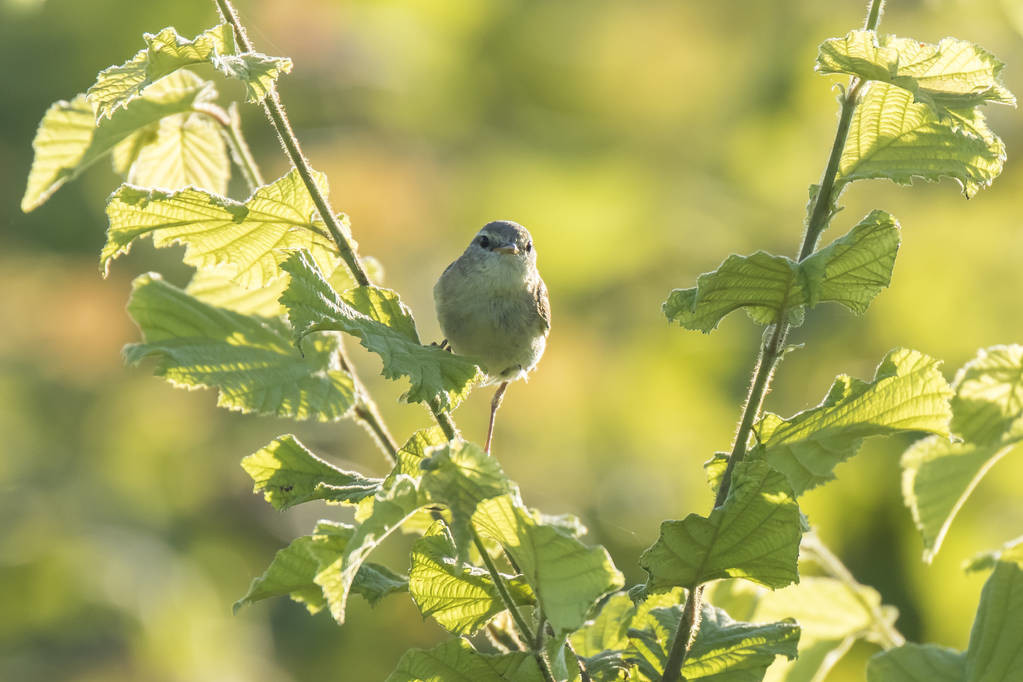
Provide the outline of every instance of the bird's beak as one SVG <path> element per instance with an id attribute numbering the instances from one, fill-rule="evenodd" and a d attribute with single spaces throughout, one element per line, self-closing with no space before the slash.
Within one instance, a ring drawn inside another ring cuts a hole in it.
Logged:
<path id="1" fill-rule="evenodd" d="M 503 246 L 493 248 L 493 251 L 498 253 L 515 255 L 519 253 L 518 248 L 513 244 L 509 245 Z"/>

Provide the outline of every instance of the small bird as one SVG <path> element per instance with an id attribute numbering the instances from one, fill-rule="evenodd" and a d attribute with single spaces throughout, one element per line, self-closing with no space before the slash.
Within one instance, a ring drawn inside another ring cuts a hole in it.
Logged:
<path id="1" fill-rule="evenodd" d="M 487 384 L 500 383 L 492 401 L 485 451 L 490 452 L 496 413 L 510 382 L 526 376 L 538 363 L 544 351 L 550 326 L 549 294 L 536 266 L 537 255 L 529 231 L 524 227 L 512 221 L 495 221 L 487 224 L 477 233 L 461 256 L 445 269 L 434 288 L 434 299 L 440 326 L 452 351 L 476 359 L 487 375 Z"/>

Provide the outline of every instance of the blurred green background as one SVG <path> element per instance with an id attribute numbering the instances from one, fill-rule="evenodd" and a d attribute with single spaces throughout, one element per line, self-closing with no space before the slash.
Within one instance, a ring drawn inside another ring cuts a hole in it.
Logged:
<path id="1" fill-rule="evenodd" d="M 509 217 L 532 229 L 555 318 L 547 354 L 529 383 L 512 386 L 498 424 L 495 451 L 534 507 L 579 514 L 633 584 L 643 579 L 636 557 L 655 539 L 660 520 L 709 509 L 701 462 L 730 445 L 760 332 L 740 316 L 730 317 L 711 337 L 668 327 L 658 308 L 671 288 L 688 286 L 732 252 L 796 252 L 808 185 L 820 176 L 837 121 L 832 81 L 811 72 L 818 42 L 862 25 L 863 2 L 721 0 L 711 3 L 668 1 L 238 0 L 258 49 L 296 62 L 279 87 L 314 167 L 329 173 L 334 207 L 349 213 L 363 253 L 375 256 L 416 314 L 425 338 L 438 338 L 430 291 L 436 278 L 485 221 Z M 178 251 L 137 248 L 102 281 L 96 266 L 105 231 L 104 198 L 119 181 L 102 163 L 29 216 L 19 212 L 35 127 L 50 103 L 86 90 L 98 70 L 127 59 L 142 46 L 141 33 L 172 25 L 188 37 L 216 23 L 211 2 L 0 0 L 0 63 L 4 64 L 0 138 L 0 435 L 0 680 L 382 680 L 406 647 L 430 645 L 445 635 L 404 597 L 390 597 L 373 611 L 356 599 L 344 628 L 283 598 L 231 613 L 231 606 L 279 549 L 321 517 L 344 518 L 337 508 L 308 505 L 280 515 L 254 495 L 238 460 L 283 432 L 293 432 L 317 452 L 346 467 L 381 475 L 386 464 L 358 426 L 284 423 L 216 410 L 212 392 L 178 392 L 145 370 L 123 368 L 118 349 L 138 336 L 124 310 L 132 276 L 154 268 L 180 284 L 188 280 Z M 792 337 L 808 347 L 784 360 L 767 407 L 784 415 L 817 404 L 838 372 L 868 379 L 886 350 L 903 344 L 944 359 L 948 378 L 982 346 L 1023 341 L 1023 174 L 1019 112 L 988 108 L 992 126 L 1006 141 L 1010 160 L 997 183 L 967 203 L 952 182 L 906 189 L 883 182 L 859 183 L 847 193 L 829 241 L 874 207 L 890 210 L 904 223 L 904 241 L 891 285 L 863 319 L 823 306 Z M 933 566 L 920 562 L 921 544 L 899 495 L 898 456 L 908 439 L 875 440 L 838 470 L 839 480 L 804 497 L 804 511 L 859 579 L 873 585 L 903 613 L 897 625 L 909 639 L 964 648 L 984 575 L 963 575 L 960 561 L 1023 532 L 1023 456 L 1001 461 L 966 505 Z M 949 34 L 981 43 L 1005 61 L 1009 89 L 1023 94 L 1023 8 L 1013 0 L 894 0 L 882 30 L 933 42 Z M 399 440 L 430 422 L 426 411 L 396 402 L 402 388 L 376 381 L 379 365 L 366 355 L 356 357 Z M 286 160 L 257 108 L 243 108 L 246 134 L 268 179 L 285 173 Z M 455 415 L 466 435 L 482 440 L 490 393 L 474 395 Z M 829 679 L 857 680 L 873 647 L 860 643 Z M 399 570 L 407 538 L 392 538 L 381 552 Z M 219 82 L 223 99 L 241 97 L 240 86 Z"/>

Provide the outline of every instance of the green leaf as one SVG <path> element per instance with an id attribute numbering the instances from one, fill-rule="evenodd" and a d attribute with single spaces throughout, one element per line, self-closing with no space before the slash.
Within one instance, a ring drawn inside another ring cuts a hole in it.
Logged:
<path id="1" fill-rule="evenodd" d="M 800 263 L 807 283 L 805 295 L 807 304 L 812 307 L 821 302 L 837 302 L 857 314 L 864 314 L 875 296 L 889 284 L 896 257 L 901 242 L 899 222 L 890 214 L 880 210 L 873 210 L 845 235 Z"/>
<path id="2" fill-rule="evenodd" d="M 388 677 L 386 682 L 543 682 L 543 677 L 533 655 L 523 652 L 495 655 L 480 654 L 465 640 L 456 637 L 428 650 L 411 649 L 402 656 L 396 668 Z"/>
<path id="3" fill-rule="evenodd" d="M 760 681 L 769 665 L 773 663 L 776 656 L 784 656 L 791 660 L 796 657 L 801 627 L 793 620 L 761 624 L 735 622 L 723 610 L 704 604 L 699 632 L 681 671 L 687 680 L 703 679 L 716 682 L 737 682 L 741 680 Z M 677 608 L 674 612 L 681 616 L 681 612 Z"/>
<path id="4" fill-rule="evenodd" d="M 692 513 L 684 519 L 662 522 L 658 540 L 642 554 L 639 564 L 650 573 L 649 587 L 655 589 L 676 586 L 692 586 L 718 578 L 741 577 L 776 589 L 798 581 L 797 560 L 802 528 L 799 509 L 786 477 L 771 469 L 766 462 L 747 460 L 736 465 L 729 494 L 723 505 L 713 510 L 707 518 Z"/>
<path id="5" fill-rule="evenodd" d="M 109 118 L 97 121 L 84 95 L 79 95 L 70 102 L 60 101 L 52 105 L 42 119 L 33 141 L 34 157 L 21 207 L 24 212 L 30 212 L 42 204 L 65 183 L 76 178 L 86 169 L 98 160 L 113 152 L 120 143 L 159 123 L 162 118 L 191 111 L 195 104 L 209 101 L 217 96 L 211 84 L 206 83 L 189 74 L 192 80 L 191 87 L 182 78 L 165 87 L 155 89 L 145 97 L 136 100 Z"/>
<path id="6" fill-rule="evenodd" d="M 790 324 L 802 323 L 804 307 L 828 301 L 841 303 L 857 314 L 862 314 L 876 295 L 889 283 L 900 241 L 898 223 L 889 213 L 874 210 L 847 234 L 800 263 L 787 258 L 758 252 L 748 257 L 733 255 L 726 259 L 716 271 L 699 276 L 697 288 L 673 291 L 663 306 L 667 318 L 687 328 L 707 332 L 712 331 L 726 314 L 743 307 L 753 320 L 761 324 L 771 324 L 783 319 Z"/>
<path id="7" fill-rule="evenodd" d="M 449 526 L 460 559 L 467 559 L 472 540 L 471 518 L 479 503 L 484 500 L 513 492 L 514 485 L 507 478 L 496 460 L 478 446 L 464 441 L 455 441 L 443 445 L 431 451 L 428 457 L 420 462 L 422 473 L 420 491 L 429 503 L 444 504 L 451 512 L 451 522 Z"/>
<path id="8" fill-rule="evenodd" d="M 743 621 L 766 622 L 793 618 L 800 624 L 799 658 L 794 661 L 777 663 L 768 674 L 768 679 L 801 682 L 824 679 L 827 672 L 858 639 L 880 642 L 881 637 L 873 615 L 878 611 L 889 624 L 894 624 L 898 614 L 894 607 L 882 605 L 880 593 L 870 587 L 858 584 L 850 585 L 837 579 L 803 575 L 798 584 L 772 591 L 740 580 L 719 581 L 708 587 L 705 593 L 707 600 Z"/>
<path id="9" fill-rule="evenodd" d="M 932 561 L 957 513 L 985 474 L 1023 439 L 1023 346 L 1013 345 L 983 349 L 959 371 L 953 385 L 956 393 L 951 402 L 953 416 L 951 429 L 964 439 L 960 443 L 933 436 L 917 441 L 903 455 L 901 463 L 903 497 L 923 538 L 925 562 Z"/>
<path id="10" fill-rule="evenodd" d="M 154 356 L 159 360 L 154 372 L 181 388 L 219 388 L 218 405 L 237 411 L 305 420 L 334 421 L 344 417 L 354 405 L 354 387 L 350 376 L 336 366 L 336 338 L 325 336 L 305 345 L 304 356 L 293 346 L 281 324 L 242 315 L 201 303 L 151 273 L 135 279 L 128 310 L 143 335 L 143 343 L 127 345 L 124 351 L 126 362 L 136 364 L 146 357 Z"/>
<path id="11" fill-rule="evenodd" d="M 316 614 L 326 605 L 327 601 L 320 586 L 314 582 L 314 577 L 343 553 L 354 532 L 353 528 L 344 524 L 321 520 L 317 524 L 313 534 L 297 538 L 287 547 L 279 551 L 264 574 L 254 580 L 247 594 L 234 605 L 235 611 L 245 605 L 267 598 L 288 595 L 294 600 L 304 604 L 310 613 Z M 362 564 L 356 577 L 352 590 L 364 596 L 373 605 L 388 594 L 407 589 L 407 579 L 394 573 L 385 567 L 375 564 Z"/>
<path id="12" fill-rule="evenodd" d="M 278 300 L 287 283 L 287 279 L 282 276 L 262 287 L 247 289 L 233 280 L 235 268 L 229 265 L 197 269 L 184 292 L 205 303 L 243 314 L 271 318 L 285 315 L 285 310 Z M 342 267 L 338 272 L 344 271 Z"/>
<path id="13" fill-rule="evenodd" d="M 316 584 L 322 587 L 333 617 L 340 624 L 344 623 L 348 597 L 353 589 L 353 584 L 367 557 L 383 540 L 421 506 L 420 496 L 414 481 L 408 477 L 400 476 L 392 487 L 383 489 L 374 496 L 370 515 L 355 530 L 340 556 L 319 571 L 315 577 Z"/>
<path id="14" fill-rule="evenodd" d="M 383 375 L 390 380 L 405 376 L 412 384 L 403 398 L 409 402 L 431 402 L 438 399 L 443 406 L 453 408 L 462 400 L 481 375 L 478 368 L 471 360 L 445 351 L 436 346 L 424 346 L 420 342 L 411 311 L 401 303 L 394 291 L 372 287 L 361 287 L 348 292 L 342 297 L 326 282 L 320 270 L 307 253 L 296 250 L 280 266 L 291 275 L 290 283 L 280 300 L 288 309 L 290 319 L 299 339 L 316 331 L 332 330 L 343 331 L 359 338 L 363 346 L 380 356 L 383 362 Z"/>
<path id="15" fill-rule="evenodd" d="M 376 494 L 381 488 L 382 480 L 365 477 L 357 473 L 344 471 L 317 457 L 291 434 L 278 437 L 266 446 L 242 460 L 242 466 L 255 483 L 254 493 L 263 493 L 266 500 L 276 509 L 281 511 L 298 504 L 319 499 L 339 503 L 344 502 L 353 503 Z"/>
<path id="16" fill-rule="evenodd" d="M 230 173 L 230 165 L 225 144 L 215 124 L 204 117 L 194 113 L 169 116 L 160 121 L 151 141 L 139 147 L 127 176 L 127 183 L 145 187 L 158 187 L 168 190 L 176 190 L 191 186 L 220 194 L 225 194 Z"/>
<path id="17" fill-rule="evenodd" d="M 583 657 L 591 657 L 608 650 L 624 650 L 628 645 L 627 631 L 635 611 L 635 605 L 627 593 L 618 593 L 606 600 L 596 617 L 571 635 L 571 642 L 577 653 Z"/>
<path id="18" fill-rule="evenodd" d="M 183 38 L 171 26 L 155 34 L 144 33 L 146 47 L 124 64 L 107 68 L 98 75 L 96 83 L 88 90 L 88 99 L 95 109 L 97 118 L 112 116 L 116 109 L 128 104 L 149 86 L 179 69 L 194 64 L 209 63 L 228 77 L 244 80 L 249 101 L 261 100 L 280 74 L 290 72 L 292 65 L 290 59 L 269 57 L 256 53 L 233 54 L 236 49 L 233 31 L 229 25 L 222 24 L 204 32 L 191 40 Z"/>
<path id="19" fill-rule="evenodd" d="M 1023 536 L 1022 536 L 1003 544 L 999 549 L 984 552 L 976 555 L 964 563 L 963 569 L 969 572 L 993 569 L 998 561 L 1012 562 L 1023 565 Z"/>
<path id="20" fill-rule="evenodd" d="M 940 362 L 917 351 L 897 349 L 888 353 L 878 367 L 873 380 L 869 383 L 844 375 L 837 377 L 823 403 L 786 420 L 772 413 L 765 414 L 755 431 L 759 444 L 754 450 L 763 453 L 770 465 L 785 474 L 797 495 L 834 478 L 833 470 L 836 465 L 854 455 L 865 437 L 906 432 L 926 431 L 946 438 L 950 436 L 948 424 L 951 414 L 948 401 L 953 392 L 939 370 Z"/>
<path id="21" fill-rule="evenodd" d="M 231 264 L 197 269 L 185 290 L 190 295 L 206 303 L 244 314 L 266 317 L 281 317 L 287 312 L 279 300 L 288 283 L 288 277 L 278 277 L 259 288 L 246 288 L 234 280 L 235 268 Z M 355 282 L 348 270 L 337 261 L 337 266 L 329 279 L 331 286 L 340 291 L 355 286 Z"/>
<path id="22" fill-rule="evenodd" d="M 887 178 L 899 184 L 910 185 L 916 177 L 931 182 L 946 177 L 957 180 L 968 198 L 990 184 L 1001 172 L 1005 156 L 1002 144 L 987 127 L 979 113 L 958 111 L 956 122 L 942 120 L 929 105 L 913 102 L 913 94 L 901 88 L 873 80 L 863 88 L 851 123 L 849 135 L 840 160 L 837 187 L 856 180 L 876 178 Z M 972 121 L 972 125 L 964 126 L 959 119 Z"/>
<path id="23" fill-rule="evenodd" d="M 1002 84 L 1000 73 L 1004 65 L 990 53 L 974 44 L 951 37 L 943 39 L 936 45 L 890 35 L 878 36 L 874 31 L 854 30 L 844 37 L 827 40 L 820 47 L 816 70 L 826 74 L 847 74 L 869 80 L 883 81 L 910 91 L 916 98 L 939 109 L 943 106 L 973 106 L 988 102 L 1015 105 L 1015 96 Z"/>
<path id="24" fill-rule="evenodd" d="M 908 643 L 902 646 L 880 653 L 871 658 L 867 667 L 867 682 L 962 682 L 966 680 L 964 655 L 960 652 L 933 644 L 922 644 Z"/>
<path id="25" fill-rule="evenodd" d="M 431 616 L 444 628 L 455 635 L 471 635 L 496 615 L 506 609 L 489 573 L 485 570 L 459 561 L 455 556 L 455 547 L 443 531 L 436 527 L 430 533 L 416 541 L 412 548 L 409 578 L 409 591 L 424 617 Z M 534 601 L 530 587 L 522 579 L 502 575 L 516 604 L 532 604 Z"/>
<path id="26" fill-rule="evenodd" d="M 292 72 L 292 61 L 288 58 L 271 57 L 263 54 L 250 52 L 234 55 L 228 55 L 217 58 L 213 62 L 214 66 L 221 72 L 230 77 L 242 81 L 246 89 L 246 97 L 249 102 L 259 102 L 268 95 L 280 76 Z"/>
<path id="27" fill-rule="evenodd" d="M 796 656 L 800 633 L 800 626 L 791 619 L 779 622 L 759 624 L 736 622 L 724 611 L 709 604 L 704 604 L 698 634 L 690 649 L 681 672 L 686 680 L 701 679 L 716 682 L 760 682 L 767 668 L 779 654 L 793 660 Z M 651 609 L 644 632 L 631 631 L 629 636 L 646 644 L 646 649 L 652 657 L 647 659 L 657 676 L 661 676 L 668 656 L 668 646 L 681 621 L 682 605 Z M 635 628 L 639 624 L 635 619 L 631 624 Z"/>
<path id="28" fill-rule="evenodd" d="M 603 595 L 624 586 L 624 577 L 614 566 L 604 547 L 588 547 L 558 528 L 539 524 L 510 494 L 481 501 L 473 517 L 473 524 L 481 535 L 499 543 L 532 587 L 544 613 L 557 633 L 572 632 L 581 626 L 594 603 Z"/>
<path id="29" fill-rule="evenodd" d="M 969 646 L 966 653 L 966 681 L 971 682 L 1008 682 L 1023 679 L 1023 619 L 1019 618 L 1023 610 L 1023 569 L 1018 563 L 999 561 L 983 588 L 978 609 L 971 632 Z"/>
<path id="30" fill-rule="evenodd" d="M 318 266 L 332 274 L 340 262 L 333 242 L 314 227 L 312 216 L 316 210 L 311 198 L 297 171 L 293 170 L 270 185 L 259 188 L 245 204 L 193 188 L 170 192 L 123 185 L 109 197 L 106 211 L 110 222 L 106 241 L 101 254 L 101 268 L 105 275 L 113 259 L 129 250 L 133 242 L 140 237 L 151 236 L 157 248 L 179 243 L 185 246 L 184 262 L 201 269 L 227 265 L 233 269 L 233 278 L 245 288 L 261 287 L 280 277 L 279 262 L 288 255 L 285 249 L 309 249 Z M 326 179 L 320 174 L 316 181 L 326 192 Z"/>

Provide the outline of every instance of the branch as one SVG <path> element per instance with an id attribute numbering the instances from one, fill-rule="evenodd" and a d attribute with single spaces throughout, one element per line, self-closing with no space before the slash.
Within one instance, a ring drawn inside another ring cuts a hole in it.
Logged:
<path id="1" fill-rule="evenodd" d="M 359 286 L 372 286 L 366 270 L 348 238 L 344 234 L 333 210 L 313 179 L 312 170 L 291 127 L 286 111 L 273 84 L 261 103 L 285 150 L 304 183 L 342 258 Z M 250 52 L 253 48 L 230 0 L 214 0 L 217 9 L 224 21 L 231 25 L 238 44 L 243 51 Z M 454 439 L 458 433 L 456 425 L 448 413 L 444 411 L 438 403 L 431 403 L 429 407 L 436 421 L 449 440 Z"/>
<path id="2" fill-rule="evenodd" d="M 715 499 L 715 507 L 722 505 L 728 497 L 734 468 L 745 456 L 752 427 L 760 415 L 761 409 L 777 364 L 783 353 L 784 342 L 791 327 L 786 321 L 779 320 L 769 332 L 771 337 L 761 347 L 740 423 Z M 814 253 L 821 233 L 828 225 L 833 214 L 832 208 L 843 188 L 836 184 L 839 163 L 863 81 L 853 77 L 842 99 L 842 106 L 834 142 L 808 220 L 798 259 L 802 261 Z M 689 590 L 683 619 L 672 640 L 662 682 L 675 682 L 680 678 L 688 648 L 698 633 L 700 605 L 702 590 L 698 584 Z M 876 30 L 883 8 L 884 0 L 871 0 L 865 25 L 868 30 Z"/>

